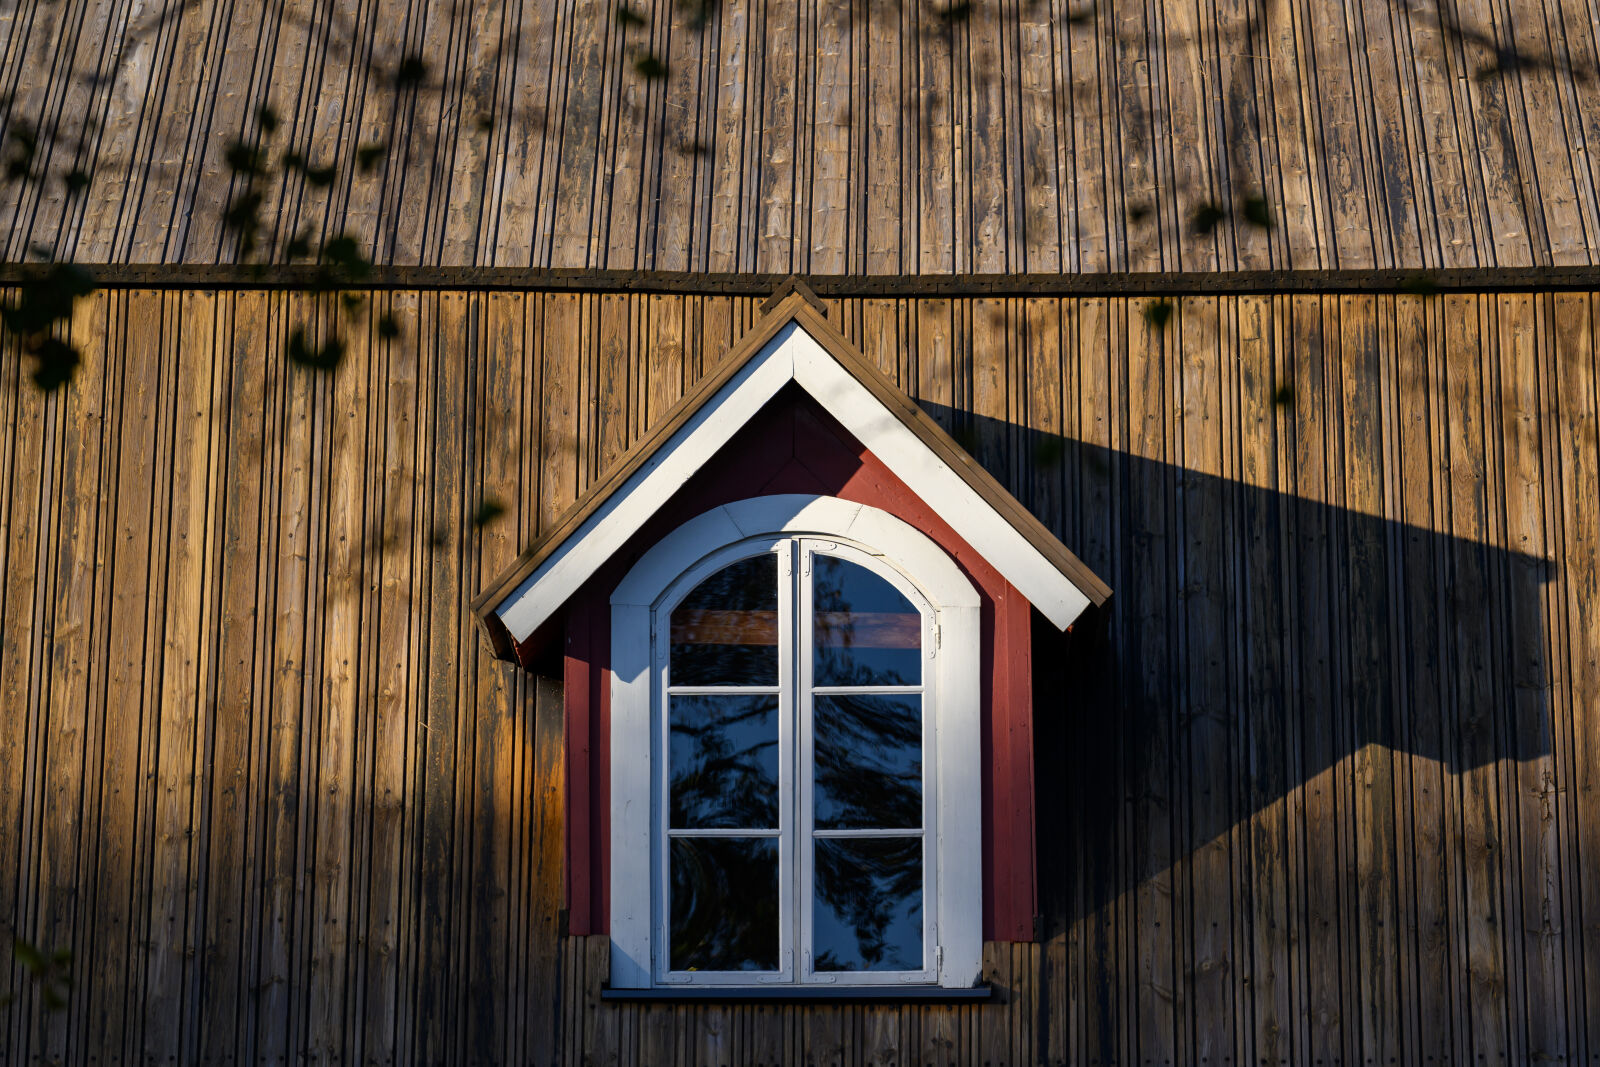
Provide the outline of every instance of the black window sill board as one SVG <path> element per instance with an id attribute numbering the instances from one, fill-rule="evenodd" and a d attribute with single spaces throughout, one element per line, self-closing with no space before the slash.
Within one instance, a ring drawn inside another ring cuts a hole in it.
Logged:
<path id="1" fill-rule="evenodd" d="M 992 988 L 986 985 L 970 988 L 951 988 L 920 986 L 862 986 L 787 985 L 764 987 L 666 987 L 643 989 L 623 989 L 601 988 L 601 1000 L 607 1002 L 657 1002 L 680 1003 L 694 1002 L 739 1003 L 757 1002 L 778 1003 L 961 1003 L 985 1002 L 991 999 Z"/>

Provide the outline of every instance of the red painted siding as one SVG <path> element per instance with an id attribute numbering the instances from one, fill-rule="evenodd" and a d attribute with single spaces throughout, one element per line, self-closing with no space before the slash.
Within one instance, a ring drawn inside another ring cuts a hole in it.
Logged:
<path id="1" fill-rule="evenodd" d="M 566 614 L 565 680 L 568 733 L 568 927 L 573 934 L 605 932 L 609 910 L 609 685 L 609 593 L 643 551 L 683 522 L 721 504 L 758 495 L 801 493 L 831 495 L 884 509 L 925 532 L 950 554 L 982 594 L 984 782 L 984 938 L 1025 941 L 1034 939 L 1036 904 L 1033 800 L 1030 642 L 1031 622 L 1029 603 L 937 514 L 808 396 L 791 389 L 781 394 L 719 453 L 574 598 Z M 535 636 L 522 654 L 529 661 Z"/>

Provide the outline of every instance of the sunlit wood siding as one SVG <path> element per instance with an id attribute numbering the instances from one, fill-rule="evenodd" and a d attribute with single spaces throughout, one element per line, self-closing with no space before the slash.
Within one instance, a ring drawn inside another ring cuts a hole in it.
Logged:
<path id="1" fill-rule="evenodd" d="M 406 327 L 389 347 L 359 338 L 331 377 L 287 364 L 284 338 L 311 298 L 275 293 L 111 290 L 83 302 L 73 328 L 87 360 L 70 389 L 44 399 L 13 350 L 0 363 L 0 931 L 74 951 L 78 977 L 67 1012 L 45 1017 L 18 967 L 0 984 L 0 1061 L 98 1062 L 521 1062 L 590 1053 L 601 1063 L 712 1063 L 697 1050 L 858 1064 L 891 1047 L 897 1061 L 1135 1063 L 1591 1062 L 1600 1052 L 1600 533 L 1596 334 L 1600 295 L 1183 297 L 1164 331 L 1150 325 L 1142 298 L 830 300 L 831 318 L 1115 589 L 1038 707 L 1042 944 L 989 949 L 1009 1003 L 981 1009 L 625 1009 L 593 1004 L 602 943 L 559 936 L 559 693 L 491 658 L 473 629 L 466 601 L 732 344 L 758 313 L 756 300 L 702 295 L 376 293 Z M 479 530 L 473 520 L 486 497 L 507 509 Z"/>
<path id="2" fill-rule="evenodd" d="M 624 25 L 613 0 L 478 0 L 470 3 L 298 0 L 276 3 L 111 3 L 100 0 L 14 0 L 0 9 L 0 133 L 31 125 L 47 134 L 52 175 L 82 166 L 94 182 L 76 198 L 55 178 L 0 198 L 0 258 L 20 259 L 31 242 L 85 262 L 218 262 L 234 255 L 218 220 L 236 184 L 222 158 L 228 142 L 257 135 L 256 105 L 270 101 L 285 121 L 272 145 L 342 169 L 326 190 L 295 176 L 267 183 L 266 239 L 279 242 L 306 224 L 316 237 L 350 230 L 384 263 L 867 274 L 978 272 L 1493 266 L 1600 263 L 1600 45 L 1592 5 L 1564 1 L 1230 0 L 1216 4 L 1017 0 L 952 3 L 910 0 L 634 0 L 643 26 Z M 358 146 L 382 141 L 395 151 L 368 175 L 354 166 Z M 1210 234 L 1194 231 L 1194 215 L 1211 202 L 1234 214 Z M 1259 195 L 1276 225 L 1267 230 L 1240 220 L 1242 201 Z M 418 81 L 397 83 L 403 56 L 427 64 Z M 648 55 L 665 70 L 654 79 L 637 72 Z"/>

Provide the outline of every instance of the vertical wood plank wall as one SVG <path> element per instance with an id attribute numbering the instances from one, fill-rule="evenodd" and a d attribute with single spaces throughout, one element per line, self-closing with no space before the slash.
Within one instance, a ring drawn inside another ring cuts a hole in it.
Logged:
<path id="1" fill-rule="evenodd" d="M 1162 331 L 1133 299 L 832 300 L 832 318 L 1111 584 L 1117 595 L 1038 680 L 1042 943 L 988 948 L 1001 1005 L 952 1009 L 594 1007 L 605 942 L 561 936 L 559 692 L 489 658 L 464 609 L 468 598 L 725 352 L 758 311 L 751 299 L 636 295 L 377 293 L 406 325 L 393 346 L 359 338 L 331 377 L 287 364 L 284 340 L 311 298 L 274 293 L 109 291 L 83 302 L 73 326 L 87 359 L 71 389 L 43 399 L 15 350 L 0 355 L 0 937 L 72 949 L 77 979 L 64 1012 L 46 1013 L 20 966 L 0 968 L 0 1062 L 133 1063 L 1291 1063 L 1600 1061 L 1600 439 L 1596 341 L 1597 295 L 1186 297 Z M 505 513 L 478 527 L 486 499 Z"/>
<path id="2" fill-rule="evenodd" d="M 0 141 L 37 130 L 51 179 L 19 185 L 0 202 L 0 259 L 23 260 L 32 246 L 85 263 L 217 263 L 235 258 L 220 216 L 240 187 L 224 158 L 228 144 L 259 136 L 258 104 L 271 104 L 282 122 L 268 156 L 290 149 L 339 173 L 325 188 L 294 172 L 264 183 L 263 239 L 277 246 L 306 226 L 317 239 L 348 231 L 377 263 L 837 274 L 995 273 L 1567 265 L 1600 262 L 1600 42 L 1593 5 L 1569 0 L 1298 0 L 1095 4 L 1084 0 L 691 0 L 630 3 L 642 26 L 618 20 L 614 0 L 484 0 L 440 6 L 390 0 L 323 0 L 286 5 L 12 0 L 0 6 Z M 93 175 L 87 190 L 66 196 L 58 179 L 73 167 Z M 399 84 L 402 56 L 426 63 L 426 78 Z M 377 167 L 357 166 L 360 146 L 392 145 Z M 1275 226 L 1242 221 L 1249 199 L 1260 198 Z M 1228 212 L 1215 229 L 1191 225 L 1207 204 Z M 640 77 L 636 65 L 646 52 L 661 60 L 662 77 Z"/>

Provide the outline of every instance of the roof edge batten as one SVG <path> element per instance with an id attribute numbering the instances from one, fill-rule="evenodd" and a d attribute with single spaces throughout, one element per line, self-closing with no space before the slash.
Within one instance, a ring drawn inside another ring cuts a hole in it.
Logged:
<path id="1" fill-rule="evenodd" d="M 1230 271 L 891 275 L 754 273 L 568 268 L 378 265 L 356 278 L 337 279 L 337 288 L 349 290 L 620 292 L 767 297 L 793 277 L 819 298 L 906 298 L 1241 295 L 1304 294 L 1409 294 L 1600 290 L 1600 265 L 1420 269 L 1370 268 Z M 107 289 L 292 290 L 327 288 L 329 281 L 326 267 L 302 264 L 183 264 L 80 262 L 98 287 Z M 0 262 L 0 285 L 16 285 L 45 279 L 52 263 Z"/>

